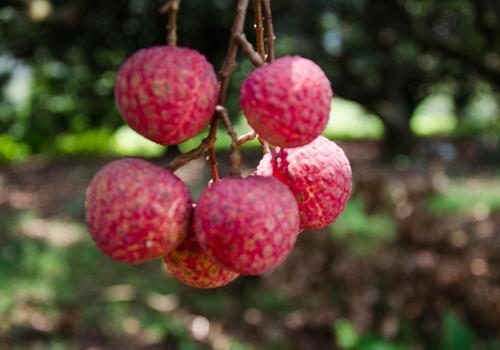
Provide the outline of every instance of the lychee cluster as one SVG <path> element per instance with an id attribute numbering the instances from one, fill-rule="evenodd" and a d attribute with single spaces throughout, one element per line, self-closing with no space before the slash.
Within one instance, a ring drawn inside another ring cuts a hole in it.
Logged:
<path id="1" fill-rule="evenodd" d="M 195 205 L 186 185 L 171 171 L 137 158 L 126 158 L 112 162 L 99 171 L 89 185 L 85 200 L 86 218 L 89 230 L 98 248 L 114 260 L 129 264 L 145 263 L 161 257 L 173 277 L 190 286 L 201 288 L 213 288 L 225 285 L 241 275 L 259 275 L 274 269 L 291 252 L 300 232 L 305 229 L 319 229 L 335 221 L 344 209 L 351 192 L 351 169 L 347 158 L 339 146 L 320 135 L 327 123 L 333 94 L 330 83 L 320 67 L 310 60 L 295 56 L 279 59 L 254 70 L 241 86 L 240 104 L 247 120 L 262 140 L 276 147 L 261 160 L 256 172 L 247 178 L 231 177 L 213 182 L 203 191 Z M 219 93 L 219 85 L 213 68 L 203 55 L 191 49 L 167 46 L 160 46 L 138 51 L 126 61 L 118 74 L 115 92 L 117 105 L 125 122 L 144 137 L 164 145 L 177 144 L 194 136 L 207 126 L 215 112 Z"/>

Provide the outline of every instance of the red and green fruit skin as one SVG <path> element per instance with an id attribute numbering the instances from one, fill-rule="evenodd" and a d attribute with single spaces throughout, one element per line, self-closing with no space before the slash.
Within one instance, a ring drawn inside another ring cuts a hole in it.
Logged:
<path id="1" fill-rule="evenodd" d="M 329 117 L 333 93 L 330 82 L 319 66 L 310 60 L 297 56 L 286 56 L 256 69 L 248 76 L 241 87 L 240 104 L 248 122 L 263 140 L 277 146 L 290 148 L 306 145 L 319 136 L 326 127 Z"/>
<path id="2" fill-rule="evenodd" d="M 178 144 L 200 133 L 209 122 L 214 112 L 218 97 L 218 84 L 216 74 L 213 67 L 202 54 L 194 50 L 180 47 L 164 46 L 157 46 L 138 51 L 126 61 L 119 71 L 115 87 L 115 96 L 117 105 L 123 118 L 130 127 L 145 137 L 160 144 L 167 145 Z"/>
<path id="3" fill-rule="evenodd" d="M 243 179 L 237 178 L 228 178 L 215 182 L 201 194 L 194 214 L 194 227 L 196 236 L 201 246 L 220 263 L 227 268 L 244 275 L 256 275 L 261 274 L 272 269 L 285 259 L 292 249 L 299 231 L 299 217 L 297 204 L 292 194 L 288 188 L 276 179 L 269 177 L 260 177 L 256 176 Z"/>
<path id="4" fill-rule="evenodd" d="M 181 282 L 192 287 L 205 289 L 221 287 L 229 283 L 237 278 L 239 274 L 226 268 L 221 265 L 212 257 L 203 250 L 196 239 L 194 232 L 190 232 L 187 237 L 179 246 L 164 257 L 165 265 L 172 276 Z"/>
<path id="5" fill-rule="evenodd" d="M 311 143 L 303 147 L 288 149 L 277 149 L 273 155 L 269 154 L 265 155 L 258 166 L 256 174 L 263 176 L 272 176 L 287 185 L 295 196 L 299 206 L 301 229 L 320 229 L 334 222 L 344 210 L 351 193 L 352 185 L 352 173 L 349 161 L 344 152 L 338 145 L 324 137 L 320 136 Z"/>
<path id="6" fill-rule="evenodd" d="M 95 176 L 88 187 L 85 200 L 86 218 L 87 224 L 92 237 L 100 250 L 113 259 L 128 264 L 135 264 L 147 262 L 161 257 L 177 247 L 186 236 L 190 218 L 192 214 L 192 201 L 188 189 L 180 179 L 170 172 L 140 159 L 126 158 L 111 162 L 100 170 Z"/>

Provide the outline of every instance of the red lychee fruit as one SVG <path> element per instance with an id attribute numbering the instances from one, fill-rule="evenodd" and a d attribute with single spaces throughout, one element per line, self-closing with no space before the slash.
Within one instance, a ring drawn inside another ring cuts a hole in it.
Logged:
<path id="1" fill-rule="evenodd" d="M 333 142 L 324 137 L 320 136 L 311 143 L 303 147 L 288 149 L 277 149 L 274 155 L 268 154 L 262 159 L 255 174 L 263 176 L 272 176 L 278 179 L 289 187 L 297 200 L 299 206 L 301 229 L 317 229 L 322 228 L 334 222 L 344 210 L 351 193 L 352 183 L 352 174 L 349 161 L 341 148 Z"/>
<path id="2" fill-rule="evenodd" d="M 254 70 L 247 78 L 241 87 L 240 102 L 243 111 L 249 123 L 262 139 L 274 145 L 284 147 L 299 147 L 309 143 L 322 133 L 328 122 L 333 93 L 330 82 L 319 66 L 310 60 L 297 56 L 286 56 Z"/>
<path id="3" fill-rule="evenodd" d="M 118 73 L 115 89 L 115 95 L 117 104 L 122 116 L 129 126 L 140 134 L 149 139 L 163 145 L 178 144 L 198 134 L 209 122 L 214 112 L 218 96 L 218 84 L 216 74 L 213 67 L 202 54 L 194 50 L 179 47 L 165 46 L 157 46 L 138 51 L 127 60 Z"/>
<path id="4" fill-rule="evenodd" d="M 168 253 L 180 244 L 186 235 L 192 210 L 192 201 L 188 189 L 178 177 L 166 170 L 139 159 L 127 158 L 114 161 L 102 168 L 95 176 L 88 187 L 85 200 L 86 220 L 91 234 L 96 244 L 105 254 L 118 261 L 130 264 L 142 263 L 156 259 Z"/>
<path id="5" fill-rule="evenodd" d="M 237 278 L 239 274 L 224 267 L 202 249 L 195 237 L 194 232 L 190 232 L 185 240 L 175 249 L 165 256 L 164 260 L 168 269 L 175 278 L 187 285 L 198 288 L 217 288 L 225 285 Z"/>
<path id="6" fill-rule="evenodd" d="M 299 217 L 297 204 L 290 190 L 279 181 L 271 177 L 262 177 L 256 176 L 243 179 L 237 178 L 227 178 L 214 183 L 201 194 L 195 211 L 194 220 L 195 234 L 201 246 L 220 263 L 227 268 L 245 275 L 255 275 L 263 273 L 273 268 L 283 261 L 292 249 L 299 231 Z"/>

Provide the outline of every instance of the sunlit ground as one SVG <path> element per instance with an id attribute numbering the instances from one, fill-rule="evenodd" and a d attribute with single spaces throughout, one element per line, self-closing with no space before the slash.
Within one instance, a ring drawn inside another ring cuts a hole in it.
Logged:
<path id="1" fill-rule="evenodd" d="M 354 143 L 342 143 L 352 161 L 355 177 L 355 193 L 342 217 L 325 231 L 303 233 L 292 256 L 272 274 L 261 278 L 245 277 L 222 289 L 214 291 L 200 291 L 183 286 L 170 278 L 160 262 L 134 267 L 121 265 L 106 258 L 94 247 L 83 222 L 83 196 L 86 185 L 103 161 L 48 161 L 41 158 L 6 168 L 0 172 L 0 282 L 0 345 L 0 349 L 65 349 L 69 348 L 100 349 L 174 348 L 183 349 L 292 349 L 297 343 L 318 348 L 335 344 L 345 349 L 411 349 L 418 336 L 404 333 L 406 323 L 425 319 L 428 306 L 425 295 L 432 293 L 438 300 L 444 286 L 431 281 L 452 279 L 457 288 L 475 288 L 481 293 L 491 293 L 489 283 L 499 271 L 496 265 L 500 244 L 495 236 L 500 220 L 500 179 L 491 172 L 450 177 L 440 169 L 418 169 L 417 165 L 400 170 L 378 164 L 361 153 L 365 146 Z M 468 327 L 460 312 L 464 308 L 474 313 L 474 300 L 468 305 L 443 304 L 443 319 L 439 319 L 442 349 L 456 349 L 453 344 L 464 341 L 482 345 L 484 349 L 497 349 L 497 340 L 483 341 Z M 178 173 L 190 185 L 195 197 L 209 178 L 203 160 L 192 164 Z M 426 272 L 421 283 L 429 289 L 408 297 L 403 290 L 398 298 L 384 289 L 390 288 L 392 276 L 399 276 L 401 286 L 410 285 L 420 269 Z M 388 309 L 383 313 L 386 324 L 379 325 L 371 318 L 377 305 Z M 249 167 L 257 161 L 259 150 L 246 149 Z M 383 295 L 387 300 L 370 299 L 370 295 Z M 414 243 L 400 246 L 394 244 L 397 240 Z M 402 312 L 416 306 L 414 314 Z"/>

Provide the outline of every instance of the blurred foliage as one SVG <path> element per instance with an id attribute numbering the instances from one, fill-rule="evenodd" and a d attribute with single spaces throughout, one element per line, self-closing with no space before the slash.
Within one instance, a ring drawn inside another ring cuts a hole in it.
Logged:
<path id="1" fill-rule="evenodd" d="M 385 214 L 375 214 L 369 215 L 364 207 L 364 204 L 361 198 L 351 198 L 347 207 L 335 224 L 330 227 L 332 235 L 337 239 L 344 242 L 345 246 L 351 249 L 353 253 L 363 255 L 371 253 L 381 244 L 388 241 L 396 236 L 396 229 L 393 221 L 389 215 Z"/>
<path id="2" fill-rule="evenodd" d="M 110 348 L 142 348 L 140 344 L 168 344 L 174 349 L 206 349 L 215 348 L 193 338 L 190 319 L 202 314 L 213 322 L 236 322 L 237 327 L 243 327 L 243 320 L 235 320 L 227 312 L 244 312 L 244 321 L 252 324 L 264 316 L 278 319 L 295 313 L 298 308 L 313 308 L 316 303 L 314 299 L 291 299 L 284 296 L 281 290 L 266 287 L 250 277 L 236 281 L 232 287 L 214 291 L 197 291 L 181 285 L 166 274 L 157 263 L 135 266 L 127 266 L 112 261 L 99 252 L 88 236 L 82 223 L 71 218 L 82 216 L 82 199 L 66 205 L 59 218 L 46 218 L 35 211 L 21 210 L 0 216 L 0 230 L 5 233 L 0 239 L 0 279 L 2 283 L 0 290 L 0 337 L 5 332 L 22 338 L 23 330 L 32 327 L 42 334 L 55 334 L 32 348 L 28 345 L 8 348 L 13 349 L 55 349 L 84 348 L 76 345 L 79 338 L 69 338 L 70 333 L 92 335 L 94 344 L 109 344 Z M 422 343 L 428 344 L 426 349 L 437 350 L 497 350 L 500 341 L 495 339 L 483 340 L 453 310 L 442 314 L 439 329 L 432 338 L 420 339 L 413 331 L 402 327 L 396 336 L 388 338 L 377 332 L 360 332 L 348 318 L 338 318 L 331 326 L 331 335 L 340 350 L 409 350 Z M 366 213 L 361 197 L 355 196 L 340 220 L 331 227 L 335 235 L 346 235 L 336 239 L 338 247 L 352 249 L 354 242 L 361 242 L 361 252 L 365 255 L 376 250 L 388 240 L 387 233 L 394 230 L 390 217 L 382 219 Z M 233 335 L 228 338 L 230 350 L 242 350 L 261 349 L 265 350 L 296 349 L 294 345 L 282 339 L 275 343 L 255 344 L 247 339 L 239 339 Z M 370 238 L 359 228 L 360 222 L 372 229 Z M 388 223 L 377 224 L 378 220 Z M 251 311 L 257 316 L 249 316 Z"/>
<path id="3" fill-rule="evenodd" d="M 493 210 L 500 210 L 500 187 L 497 181 L 484 179 L 483 181 L 469 181 L 463 180 L 455 180 L 450 184 L 445 187 L 442 191 L 428 201 L 427 208 L 430 212 L 438 216 L 461 213 L 478 213 L 479 216 L 482 213 L 488 213 Z"/>
<path id="4" fill-rule="evenodd" d="M 418 0 L 317 0 L 305 2 L 301 0 L 273 0 L 278 55 L 298 54 L 310 57 L 319 63 L 331 78 L 337 95 L 357 103 L 348 107 L 340 102 L 333 110 L 339 119 L 326 134 L 346 138 L 379 138 L 383 134 L 395 153 L 409 149 L 414 141 L 412 135 L 492 133 L 498 137 L 499 129 L 498 89 L 500 85 L 499 22 L 499 5 L 497 1 L 481 0 L 422 1 Z M 110 153 L 106 139 L 111 140 L 115 129 L 123 124 L 114 105 L 113 89 L 117 70 L 127 57 L 140 48 L 164 43 L 164 19 L 157 13 L 160 1 L 130 0 L 124 2 L 32 0 L 23 1 L 5 0 L 0 6 L 0 84 L 2 97 L 0 107 L 0 159 L 6 161 L 21 159 L 32 153 Z M 224 55 L 233 14 L 232 3 L 225 0 L 213 1 L 189 0 L 183 2 L 179 24 L 180 44 L 196 48 L 205 54 L 219 68 Z M 229 104 L 231 114 L 239 120 L 237 93 L 241 82 L 253 67 L 242 57 L 232 83 Z M 254 35 L 249 19 L 246 30 L 252 40 Z M 364 123 L 364 119 L 372 120 L 374 115 L 382 122 Z"/>
<path id="5" fill-rule="evenodd" d="M 363 177 L 357 179 L 352 198 L 339 220 L 323 231 L 302 233 L 293 252 L 283 264 L 269 275 L 241 278 L 221 289 L 206 291 L 185 287 L 168 276 L 159 261 L 139 266 L 125 266 L 106 258 L 94 245 L 84 226 L 83 195 L 88 181 L 103 164 L 103 160 L 68 160 L 52 162 L 36 159 L 0 169 L 0 338 L 0 349 L 196 349 L 219 349 L 215 342 L 226 344 L 224 349 L 262 350 L 280 350 L 336 348 L 348 350 L 406 350 L 418 348 L 433 350 L 495 350 L 500 345 L 496 330 L 500 323 L 493 305 L 498 284 L 498 239 L 494 234 L 500 211 L 497 201 L 498 180 L 493 177 L 443 178 L 443 174 L 414 174 L 415 170 L 375 169 L 370 160 L 360 165 L 358 158 L 352 157 L 354 166 Z M 183 178 L 196 193 L 206 184 L 207 168 L 200 175 L 188 169 Z M 345 149 L 362 157 L 367 145 L 352 144 L 359 149 L 355 152 L 344 143 Z M 205 329 L 208 321 L 210 336 L 196 337 L 196 330 Z M 435 283 L 454 276 L 460 280 L 451 285 Z M 412 208 L 414 214 L 401 216 L 401 205 Z M 432 179 L 441 176 L 437 189 Z"/>
<path id="6" fill-rule="evenodd" d="M 192 318 L 203 314 L 215 328 L 228 330 L 220 338 L 229 343 L 229 350 L 300 348 L 299 341 L 320 342 L 348 350 L 413 350 L 417 344 L 432 350 L 499 350 L 498 332 L 489 335 L 484 323 L 498 331 L 494 309 L 487 302 L 499 294 L 476 294 L 498 289 L 495 239 L 483 233 L 498 224 L 500 194 L 497 179 L 450 179 L 436 190 L 412 196 L 409 184 L 400 203 L 385 204 L 382 186 L 368 184 L 369 194 L 355 193 L 342 217 L 321 235 L 313 251 L 307 251 L 308 237 L 300 237 L 299 247 L 289 259 L 289 270 L 278 270 L 270 277 L 240 279 L 223 290 L 202 292 L 184 287 L 166 276 L 158 264 L 131 267 L 117 264 L 104 257 L 87 236 L 83 222 L 83 184 L 74 196 L 49 205 L 53 192 L 71 192 L 73 183 L 86 183 L 95 171 L 83 162 L 57 179 L 49 171 L 38 184 L 28 175 L 29 186 L 11 185 L 0 175 L 0 350 L 9 337 L 19 341 L 40 337 L 42 341 L 6 349 L 75 349 L 75 342 L 92 340 L 108 348 L 140 348 L 144 343 L 185 350 L 211 348 L 207 343 L 195 340 L 192 333 Z M 299 54 L 317 61 L 331 78 L 336 95 L 332 103 L 332 116 L 325 133 L 330 138 L 384 140 L 394 154 L 412 149 L 416 136 L 477 137 L 492 150 L 498 147 L 500 128 L 500 1 L 490 0 L 273 0 L 278 55 Z M 34 154 L 106 156 L 136 155 L 153 157 L 161 155 L 166 149 L 142 138 L 124 125 L 114 104 L 113 88 L 117 70 L 125 59 L 140 48 L 163 44 L 165 19 L 156 12 L 161 1 L 3 0 L 0 4 L 0 163 L 22 160 Z M 215 66 L 220 68 L 227 44 L 234 0 L 184 0 L 179 19 L 180 44 L 201 50 Z M 250 130 L 238 108 L 238 88 L 253 66 L 242 56 L 230 88 L 229 110 L 239 134 Z M 431 150 L 430 155 L 441 154 L 445 162 L 466 156 L 450 145 Z M 491 275 L 475 275 L 468 263 L 472 256 L 486 267 Z M 397 217 L 397 204 L 410 205 L 416 216 L 408 220 Z M 398 328 L 388 337 L 378 318 L 389 315 Z M 398 155 L 393 164 L 397 171 L 407 170 L 414 159 Z M 461 283 L 435 287 L 441 276 L 462 276 Z M 483 246 L 466 246 L 476 229 L 482 232 Z M 333 311 L 335 321 L 325 325 L 313 316 Z M 203 133 L 179 146 L 182 152 L 194 147 L 203 137 Z M 221 129 L 217 148 L 227 150 L 231 141 Z M 447 236 L 451 232 L 461 232 L 468 239 L 454 242 Z M 423 315 L 410 317 L 405 312 L 420 306 Z M 245 26 L 249 39 L 255 40 L 250 19 Z M 393 263 L 377 269 L 380 260 Z M 396 274 L 403 282 L 390 284 Z M 429 323 L 436 327 L 430 332 L 424 329 Z M 301 323 L 304 312 L 311 322 Z M 259 147 L 255 140 L 244 147 Z M 432 185 L 428 178 L 418 186 Z M 370 304 L 372 295 L 381 299 Z M 366 147 L 358 156 L 372 151 Z M 41 166 L 35 159 L 29 166 Z M 342 274 L 332 270 L 343 266 Z M 402 279 L 409 270 L 411 279 Z M 413 173 L 404 180 L 412 182 Z"/>

